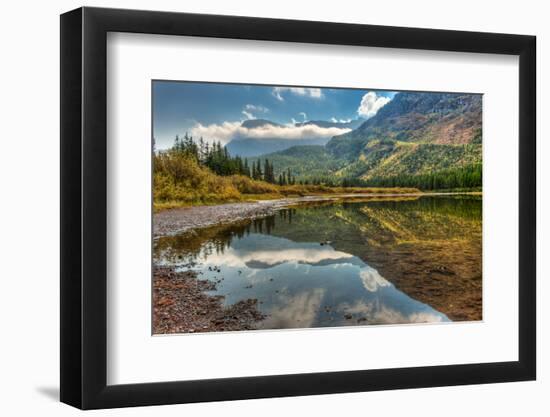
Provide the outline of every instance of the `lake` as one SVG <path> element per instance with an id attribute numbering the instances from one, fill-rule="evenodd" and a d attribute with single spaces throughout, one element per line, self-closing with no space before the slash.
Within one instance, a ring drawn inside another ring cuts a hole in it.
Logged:
<path id="1" fill-rule="evenodd" d="M 274 215 L 227 225 L 209 227 L 180 235 L 160 238 L 154 241 L 154 261 L 156 265 L 169 265 L 179 271 L 193 271 L 200 280 L 207 280 L 215 284 L 207 293 L 219 297 L 224 306 L 230 306 L 243 300 L 257 300 L 257 307 L 264 317 L 253 325 L 257 329 L 277 329 L 386 324 L 426 323 L 482 320 L 482 202 L 480 196 L 456 195 L 377 199 L 351 198 L 341 200 L 298 205 L 278 210 Z"/>

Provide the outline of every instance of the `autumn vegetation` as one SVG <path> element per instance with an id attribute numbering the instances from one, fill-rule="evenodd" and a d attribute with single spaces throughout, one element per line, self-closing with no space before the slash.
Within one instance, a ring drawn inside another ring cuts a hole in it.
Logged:
<path id="1" fill-rule="evenodd" d="M 225 147 L 218 143 L 211 145 L 201 139 L 197 142 L 187 135 L 183 139 L 177 138 L 172 148 L 154 152 L 154 178 L 153 197 L 155 210 L 184 206 L 216 204 L 220 203 L 312 195 L 363 193 L 393 193 L 397 194 L 418 193 L 418 189 L 410 187 L 400 188 L 357 187 L 319 183 L 313 184 L 298 180 L 289 169 L 276 174 L 270 161 L 266 159 L 262 164 L 259 159 L 249 165 L 248 160 L 231 156 Z"/>

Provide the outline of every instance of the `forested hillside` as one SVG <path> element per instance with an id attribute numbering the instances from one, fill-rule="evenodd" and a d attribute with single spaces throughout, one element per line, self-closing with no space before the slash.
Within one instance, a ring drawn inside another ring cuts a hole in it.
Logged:
<path id="1" fill-rule="evenodd" d="M 390 102 L 379 110 L 377 114 L 349 133 L 334 137 L 324 146 L 299 146 L 261 156 L 256 159 L 268 158 L 272 163 L 276 174 L 290 168 L 299 182 L 368 185 L 388 183 L 406 186 L 414 184 L 430 189 L 444 187 L 481 187 L 482 139 L 482 96 L 470 94 L 398 93 Z M 444 181 L 440 178 L 448 178 L 451 171 L 459 174 L 453 174 L 454 180 Z"/>
<path id="2" fill-rule="evenodd" d="M 340 193 L 378 194 L 382 193 L 401 194 L 415 193 L 420 190 L 414 188 L 389 188 L 363 187 L 345 188 L 335 183 L 307 183 L 302 180 L 298 181 L 292 169 L 287 165 L 286 169 L 275 172 L 273 162 L 266 158 L 253 160 L 231 155 L 227 149 L 218 142 L 210 144 L 201 139 L 197 142 L 190 136 L 186 135 L 181 139 L 177 136 L 172 148 L 160 151 L 154 151 L 153 158 L 154 171 L 153 180 L 153 193 L 154 209 L 158 210 L 187 205 L 214 204 L 247 200 L 269 199 L 282 197 Z M 318 160 L 320 155 L 327 154 L 323 147 L 314 147 L 318 154 L 311 159 Z"/>
<path id="3" fill-rule="evenodd" d="M 339 170 L 345 167 L 346 161 L 336 158 L 323 146 L 295 146 L 284 150 L 255 158 L 251 158 L 251 162 L 261 161 L 267 159 L 272 163 L 275 175 L 276 176 L 283 172 L 290 170 L 293 175 L 297 178 L 299 182 L 311 183 L 340 184 L 340 179 L 334 176 Z"/>

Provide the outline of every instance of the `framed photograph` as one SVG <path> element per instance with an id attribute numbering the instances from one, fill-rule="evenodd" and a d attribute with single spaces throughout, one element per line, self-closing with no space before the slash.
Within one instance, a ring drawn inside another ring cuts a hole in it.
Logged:
<path id="1" fill-rule="evenodd" d="M 84 7 L 61 15 L 61 402 L 87 409 L 533 380 L 536 375 L 535 37 L 530 36 Z"/>

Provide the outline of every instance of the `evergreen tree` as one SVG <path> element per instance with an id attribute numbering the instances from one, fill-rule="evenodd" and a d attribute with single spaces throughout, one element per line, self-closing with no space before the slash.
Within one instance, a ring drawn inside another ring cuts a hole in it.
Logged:
<path id="1" fill-rule="evenodd" d="M 205 143 L 202 137 L 200 137 L 199 142 L 199 160 L 201 163 L 204 162 L 206 156 L 205 149 Z"/>
<path id="2" fill-rule="evenodd" d="M 256 163 L 253 163 L 254 170 L 253 175 L 253 179 L 256 180 L 261 180 L 262 178 L 263 173 L 262 172 L 261 163 L 258 159 Z"/>
<path id="3" fill-rule="evenodd" d="M 264 166 L 264 180 L 267 182 L 271 183 L 275 183 L 275 178 L 274 171 L 272 163 L 270 163 L 268 159 L 265 159 Z"/>

